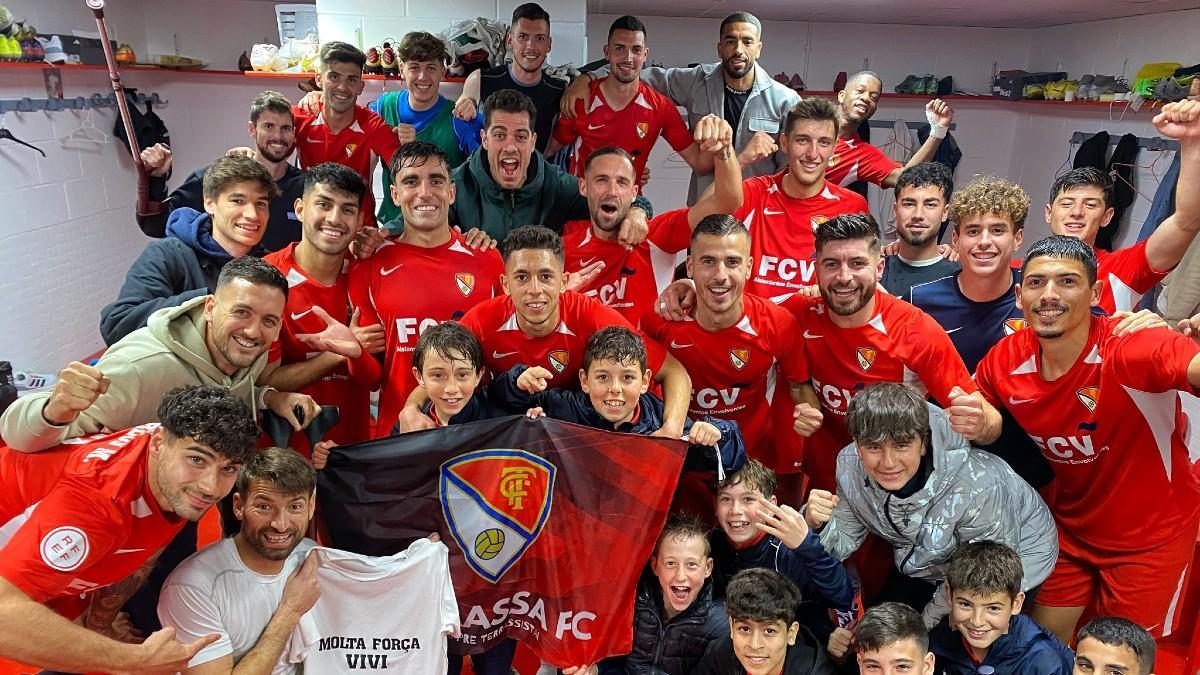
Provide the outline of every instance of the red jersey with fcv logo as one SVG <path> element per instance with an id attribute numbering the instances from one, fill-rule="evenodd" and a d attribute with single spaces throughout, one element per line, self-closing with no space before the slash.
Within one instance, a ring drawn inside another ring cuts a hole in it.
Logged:
<path id="1" fill-rule="evenodd" d="M 1052 508 L 1061 530 L 1087 544 L 1111 551 L 1134 551 L 1152 548 L 1172 539 L 1188 528 L 1195 532 L 1200 492 L 1190 464 L 1186 442 L 1186 419 L 1181 411 L 1178 392 L 1198 393 L 1188 382 L 1187 369 L 1200 350 L 1193 340 L 1165 329 L 1154 328 L 1115 338 L 1111 333 L 1116 321 L 1093 315 L 1087 342 L 1076 363 L 1055 381 L 1046 381 L 1041 374 L 1040 346 L 1034 330 L 1027 328 L 1003 339 L 981 360 L 975 376 L 981 393 L 996 407 L 1006 407 L 1054 467 L 1057 486 Z"/>
<path id="2" fill-rule="evenodd" d="M 579 389 L 578 373 L 582 369 L 584 352 L 588 339 L 599 329 L 610 326 L 620 326 L 635 330 L 634 326 L 613 309 L 580 293 L 565 291 L 559 297 L 559 323 L 551 333 L 540 337 L 529 336 L 521 330 L 512 300 L 509 296 L 494 298 L 475 307 L 467 313 L 462 322 L 481 342 L 487 369 L 493 373 L 502 373 L 517 365 L 541 366 L 553 373 L 547 387 Z M 656 375 L 666 359 L 666 350 L 654 340 L 645 339 L 649 367 Z"/>
<path id="3" fill-rule="evenodd" d="M 864 212 L 869 209 L 862 196 L 826 181 L 821 191 L 812 197 L 804 199 L 791 198 L 782 190 L 785 171 L 773 175 L 752 177 L 743 182 L 744 201 L 741 207 L 733 215 L 745 223 L 750 233 L 753 267 L 751 276 L 746 285 L 746 291 L 777 302 L 801 287 L 815 284 L 815 229 L 819 224 L 839 215 Z"/>
<path id="4" fill-rule="evenodd" d="M 877 290 L 875 296 L 875 314 L 867 323 L 853 328 L 842 328 L 833 323 L 823 299 L 794 295 L 783 303 L 800 324 L 808 357 L 812 385 L 820 401 L 824 418 L 822 426 L 808 441 L 804 470 L 812 477 L 814 487 L 831 490 L 835 487 L 834 475 L 837 453 L 852 441 L 846 426 L 846 417 L 850 398 L 863 388 L 879 382 L 895 382 L 909 384 L 926 393 L 944 407 L 948 405 L 950 391 L 957 385 L 970 394 L 976 387 L 948 335 L 934 319 L 910 304 Z"/>
<path id="5" fill-rule="evenodd" d="M 87 606 L 80 596 L 128 578 L 177 534 L 185 522 L 174 514 L 162 512 L 147 482 L 150 439 L 159 424 L 146 424 L 120 432 L 77 438 L 40 453 L 20 453 L 0 446 L 0 544 L 0 575 L 35 601 L 73 619 Z"/>

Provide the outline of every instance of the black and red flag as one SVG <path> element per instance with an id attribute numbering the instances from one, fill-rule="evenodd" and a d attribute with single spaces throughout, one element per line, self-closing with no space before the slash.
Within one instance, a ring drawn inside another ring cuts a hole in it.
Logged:
<path id="1" fill-rule="evenodd" d="M 467 654 L 483 652 L 507 636 L 523 640 L 545 661 L 559 667 L 590 664 L 608 656 L 629 653 L 632 640 L 632 614 L 636 582 L 663 525 L 683 463 L 686 446 L 682 441 L 614 433 L 545 418 L 508 417 L 408 434 L 335 449 L 318 478 L 318 498 L 333 547 L 367 555 L 390 555 L 435 530 L 450 549 L 450 566 L 462 622 L 462 640 L 451 641 L 451 649 Z"/>

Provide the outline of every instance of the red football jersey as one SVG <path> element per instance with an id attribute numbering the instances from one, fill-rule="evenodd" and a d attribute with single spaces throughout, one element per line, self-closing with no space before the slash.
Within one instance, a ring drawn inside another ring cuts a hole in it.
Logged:
<path id="1" fill-rule="evenodd" d="M 595 331 L 608 326 L 622 326 L 636 330 L 633 325 L 617 312 L 594 299 L 576 292 L 564 291 L 559 298 L 559 322 L 554 331 L 542 337 L 531 337 L 520 329 L 512 300 L 509 296 L 497 297 L 476 306 L 463 317 L 462 323 L 478 337 L 483 347 L 485 361 L 490 373 L 502 373 L 517 365 L 542 366 L 554 374 L 547 387 L 579 389 L 578 372 L 582 369 L 584 352 L 588 340 Z M 649 367 L 656 375 L 666 358 L 666 350 L 654 340 L 645 339 Z"/>
<path id="2" fill-rule="evenodd" d="M 170 513 L 163 513 L 149 486 L 147 466 L 151 435 L 159 424 L 147 424 L 116 433 L 81 437 L 36 454 L 19 453 L 0 446 L 0 511 L 0 575 L 36 601 L 72 618 L 86 607 L 79 596 L 126 579 L 179 532 L 185 521 Z"/>
<path id="3" fill-rule="evenodd" d="M 858 181 L 865 181 L 879 186 L 894 170 L 902 166 L 871 144 L 860 139 L 847 139 L 839 137 L 826 170 L 826 180 L 843 187 Z"/>
<path id="4" fill-rule="evenodd" d="M 468 309 L 501 293 L 500 277 L 504 269 L 499 253 L 495 249 L 480 253 L 467 247 L 458 233 L 452 232 L 451 241 L 439 247 L 423 248 L 399 242 L 388 242 L 370 258 L 351 265 L 349 288 L 352 305 L 361 310 L 360 325 L 384 324 L 386 333 L 386 342 L 378 417 L 375 432 L 377 438 L 389 435 L 408 396 L 417 385 L 412 373 L 412 354 L 420 333 L 429 327 L 448 320 L 461 320 Z"/>
<path id="5" fill-rule="evenodd" d="M 287 365 L 304 361 L 321 353 L 311 351 L 296 335 L 317 333 L 325 329 L 325 323 L 311 311 L 314 306 L 319 306 L 332 317 L 348 325 L 350 321 L 347 264 L 333 285 L 326 285 L 309 277 L 295 262 L 295 248 L 299 243 L 294 243 L 263 258 L 276 267 L 288 280 L 289 290 L 279 339 L 271 346 L 269 361 Z M 330 430 L 327 438 L 342 446 L 370 439 L 373 426 L 370 409 L 370 391 L 377 383 L 380 368 L 372 355 L 364 354 L 337 367 L 321 379 L 299 390 L 321 405 L 337 405 L 341 421 Z M 297 450 L 306 456 L 311 454 L 303 434 L 296 434 L 292 440 Z"/>
<path id="6" fill-rule="evenodd" d="M 771 430 L 770 405 L 777 396 L 786 400 L 789 396 L 788 382 L 804 383 L 809 380 L 808 365 L 799 327 L 789 312 L 765 299 L 746 294 L 744 298 L 744 315 L 736 325 L 713 332 L 707 331 L 691 318 L 681 321 L 666 321 L 651 311 L 643 319 L 642 328 L 650 337 L 667 346 L 670 353 L 684 365 L 692 379 L 692 400 L 688 414 L 698 420 L 706 416 L 733 420 L 738 423 L 750 455 L 779 472 L 793 473 L 798 458 L 767 441 Z M 790 450 L 798 450 L 798 439 Z"/>
<path id="7" fill-rule="evenodd" d="M 607 146 L 616 146 L 625 150 L 634 158 L 635 176 L 641 176 L 655 142 L 661 134 L 675 151 L 681 151 L 692 145 L 693 139 L 674 102 L 639 80 L 638 93 L 630 103 L 620 110 L 611 109 L 600 87 L 603 78 L 590 84 L 588 97 L 576 104 L 577 115 L 573 118 L 559 117 L 554 130 L 554 138 L 562 144 L 575 146 L 571 173 L 581 177 L 587 160 L 594 150 Z"/>
<path id="8" fill-rule="evenodd" d="M 364 217 L 364 225 L 374 226 L 376 222 L 374 196 L 371 190 L 373 167 L 372 154 L 387 166 L 400 145 L 396 132 L 378 115 L 367 108 L 355 105 L 354 123 L 335 134 L 331 133 L 322 114 L 313 116 L 297 107 L 292 107 L 296 134 L 296 147 L 299 153 L 301 168 L 308 169 L 325 162 L 333 162 L 347 166 L 363 177 L 368 187 L 361 206 Z"/>
<path id="9" fill-rule="evenodd" d="M 576 272 L 598 260 L 605 264 L 601 273 L 583 292 L 616 310 L 630 322 L 636 325 L 643 315 L 649 311 L 658 295 L 673 279 L 674 270 L 684 259 L 690 243 L 691 228 L 688 222 L 688 208 L 663 213 L 650 220 L 647 238 L 629 251 L 619 242 L 600 239 L 592 235 L 591 221 L 572 221 L 564 224 L 565 271 Z"/>
<path id="10" fill-rule="evenodd" d="M 814 487 L 833 489 L 835 485 L 835 462 L 837 453 L 852 441 L 845 420 L 850 398 L 859 390 L 877 382 L 897 382 L 909 384 L 925 392 L 944 407 L 949 403 L 949 392 L 957 385 L 970 394 L 977 389 L 945 330 L 932 318 L 918 308 L 878 290 L 875 296 L 875 314 L 866 324 L 853 328 L 841 328 L 834 324 L 822 299 L 794 296 L 782 303 L 797 319 L 803 332 L 812 382 L 825 416 L 822 427 L 809 439 L 806 452 L 805 472 L 812 478 Z"/>
<path id="11" fill-rule="evenodd" d="M 1098 261 L 1098 280 L 1104 281 L 1099 306 L 1110 314 L 1119 311 L 1130 311 L 1135 310 L 1143 295 L 1151 290 L 1165 278 L 1170 271 L 1162 272 L 1153 269 L 1146 255 L 1147 239 L 1134 245 L 1114 252 L 1095 249 Z"/>
<path id="12" fill-rule="evenodd" d="M 1180 408 L 1178 392 L 1198 393 L 1188 382 L 1187 369 L 1200 350 L 1191 339 L 1165 329 L 1148 329 L 1118 338 L 1111 335 L 1113 320 L 1093 315 L 1087 343 L 1074 366 L 1053 382 L 1040 376 L 1040 347 L 1035 332 L 1027 328 L 1003 339 L 981 360 L 975 376 L 981 392 L 994 406 L 1007 408 L 1054 466 L 1057 487 L 1052 507 L 1061 529 L 1087 544 L 1113 551 L 1136 551 L 1158 546 L 1187 529 L 1195 530 L 1200 491 L 1190 465 L 1185 433 L 1188 424 Z"/>
<path id="13" fill-rule="evenodd" d="M 786 171 L 772 175 L 752 177 L 743 182 L 744 199 L 742 206 L 734 215 L 745 223 L 750 232 L 754 269 L 746 287 L 747 292 L 778 300 L 803 286 L 815 284 L 815 229 L 820 223 L 842 214 L 866 212 L 868 207 L 862 196 L 827 181 L 819 194 L 806 199 L 794 199 L 786 195 L 781 184 Z"/>

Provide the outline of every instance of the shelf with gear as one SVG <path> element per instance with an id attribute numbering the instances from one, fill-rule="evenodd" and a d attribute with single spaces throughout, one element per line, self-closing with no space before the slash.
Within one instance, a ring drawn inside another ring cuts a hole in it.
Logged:
<path id="1" fill-rule="evenodd" d="M 213 69 L 134 64 L 120 67 L 121 71 L 148 71 L 167 72 L 183 74 L 239 76 L 263 78 L 306 79 L 316 77 L 315 73 L 260 72 L 256 71 L 221 70 Z M 8 62 L 0 61 L 0 70 L 9 69 L 38 69 L 49 68 L 67 70 L 107 70 L 106 66 L 100 65 L 38 63 L 24 62 Z M 393 81 L 401 81 L 400 76 L 364 75 L 364 80 Z M 445 77 L 442 82 L 463 82 L 465 78 Z"/>

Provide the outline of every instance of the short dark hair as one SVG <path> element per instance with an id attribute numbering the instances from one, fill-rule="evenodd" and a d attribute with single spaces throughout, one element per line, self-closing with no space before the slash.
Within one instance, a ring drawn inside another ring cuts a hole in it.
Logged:
<path id="1" fill-rule="evenodd" d="M 785 136 L 791 131 L 795 124 L 801 121 L 831 122 L 833 126 L 833 136 L 837 136 L 840 130 L 840 122 L 835 105 L 828 99 L 817 97 L 806 97 L 795 104 L 787 111 L 782 131 Z"/>
<path id="2" fill-rule="evenodd" d="M 315 488 L 316 474 L 310 462 L 295 451 L 287 448 L 270 447 L 253 454 L 241 467 L 238 473 L 235 490 L 245 499 L 251 483 L 255 480 L 261 480 L 289 495 L 300 494 L 311 496 Z"/>
<path id="3" fill-rule="evenodd" d="M 259 432 L 254 413 L 246 402 L 225 388 L 216 386 L 189 385 L 170 389 L 163 397 L 158 405 L 157 415 L 163 429 L 170 439 L 189 438 L 211 449 L 233 463 L 243 463 L 254 451 Z"/>
<path id="4" fill-rule="evenodd" d="M 704 235 L 723 237 L 738 234 L 744 234 L 749 236 L 749 231 L 744 222 L 730 215 L 717 213 L 706 216 L 699 221 L 692 232 L 691 241 L 696 241 L 699 236 Z"/>
<path id="5" fill-rule="evenodd" d="M 738 11 L 727 16 L 721 23 L 719 29 L 719 35 L 723 35 L 726 28 L 729 24 L 736 23 L 747 23 L 753 25 L 761 38 L 762 30 L 762 26 L 760 20 L 754 15 L 748 12 L 742 11 Z"/>
<path id="6" fill-rule="evenodd" d="M 1052 235 L 1033 244 L 1027 252 L 1025 256 L 1021 267 L 1022 279 L 1024 279 L 1028 266 L 1033 259 L 1040 257 L 1049 257 L 1076 260 L 1084 265 L 1087 278 L 1089 285 L 1094 285 L 1097 279 L 1098 269 L 1097 257 L 1093 248 L 1081 240 L 1065 235 Z"/>
<path id="7" fill-rule="evenodd" d="M 304 186 L 304 195 L 308 195 L 319 183 L 338 192 L 355 197 L 361 205 L 366 189 L 366 183 L 358 173 L 343 165 L 331 162 L 325 162 L 310 169 L 306 172 Z"/>
<path id="8" fill-rule="evenodd" d="M 434 61 L 444 65 L 448 63 L 450 56 L 445 41 L 440 37 L 424 31 L 413 31 L 404 35 L 399 44 L 396 51 L 396 59 L 401 62 L 412 61 L 421 62 Z"/>
<path id="9" fill-rule="evenodd" d="M 432 351 L 448 361 L 457 358 L 453 352 L 461 354 L 477 373 L 481 372 L 485 365 L 482 347 L 477 337 L 460 323 L 456 321 L 446 321 L 426 329 L 419 337 L 412 354 L 413 365 L 419 372 L 423 372 L 423 364 L 428 354 Z"/>
<path id="10" fill-rule="evenodd" d="M 875 79 L 880 82 L 882 87 L 882 78 L 875 71 L 867 70 L 861 70 L 848 77 L 844 86 L 848 88 L 853 83 L 860 78 L 869 77 Z"/>
<path id="11" fill-rule="evenodd" d="M 288 295 L 288 282 L 278 269 L 260 258 L 252 256 L 243 256 L 234 259 L 225 264 L 218 277 L 216 288 L 218 289 L 237 279 L 243 279 L 254 285 L 261 285 L 275 288 L 281 292 L 286 299 Z"/>
<path id="12" fill-rule="evenodd" d="M 222 156 L 205 169 L 202 181 L 202 193 L 205 198 L 215 199 L 226 190 L 239 183 L 246 182 L 257 182 L 267 194 L 268 198 L 273 199 L 281 194 L 280 189 L 263 165 L 253 158 L 242 156 Z"/>
<path id="13" fill-rule="evenodd" d="M 1150 633 L 1143 627 L 1125 618 L 1119 617 L 1097 617 L 1088 622 L 1079 632 L 1076 637 L 1076 651 L 1085 638 L 1091 638 L 1107 645 L 1128 648 L 1136 655 L 1141 675 L 1148 675 L 1154 670 L 1156 657 L 1156 644 Z"/>
<path id="14" fill-rule="evenodd" d="M 594 361 L 609 360 L 624 364 L 631 361 L 638 364 L 639 370 L 644 372 L 648 366 L 648 357 L 644 341 L 637 333 L 623 326 L 608 326 L 595 332 L 589 337 L 585 349 L 582 368 L 586 372 Z"/>
<path id="15" fill-rule="evenodd" d="M 895 195 L 899 197 L 901 190 L 905 188 L 935 187 L 941 189 L 944 202 L 948 204 L 953 194 L 953 180 L 951 170 L 943 164 L 936 162 L 924 162 L 904 169 L 901 173 L 895 186 Z"/>
<path id="16" fill-rule="evenodd" d="M 546 250 L 552 252 L 561 264 L 564 260 L 564 250 L 562 238 L 555 232 L 545 227 L 538 225 L 526 225 L 511 230 L 499 246 L 506 265 L 512 254 L 521 250 Z"/>
<path id="17" fill-rule="evenodd" d="M 393 180 L 402 168 L 423 166 L 430 158 L 440 162 L 446 167 L 448 177 L 451 169 L 448 158 L 444 150 L 438 146 L 426 141 L 416 140 L 403 144 L 393 156 L 389 168 Z"/>
<path id="18" fill-rule="evenodd" d="M 1084 187 L 1092 187 L 1099 188 L 1103 194 L 1104 204 L 1106 208 L 1113 205 L 1113 192 L 1114 188 L 1113 181 L 1110 175 L 1094 167 L 1079 167 L 1068 171 L 1056 178 L 1052 184 L 1049 200 L 1051 204 L 1062 192 Z"/>
<path id="19" fill-rule="evenodd" d="M 853 638 L 855 650 L 859 653 L 877 651 L 886 646 L 909 639 L 914 640 L 923 656 L 929 650 L 929 635 L 921 616 L 909 606 L 896 602 L 885 602 L 868 609 L 860 621 Z"/>
<path id="20" fill-rule="evenodd" d="M 1020 556 L 1013 548 L 1002 543 L 991 541 L 979 541 L 960 545 L 951 556 L 947 570 L 946 580 L 951 592 L 964 592 L 983 595 L 1003 593 L 1013 601 L 1021 591 L 1023 572 Z"/>
<path id="21" fill-rule="evenodd" d="M 607 156 L 619 156 L 627 160 L 631 166 L 631 171 L 635 171 L 634 166 L 634 160 L 630 154 L 622 148 L 614 146 L 604 146 L 590 153 L 584 165 L 584 175 L 586 175 L 594 160 L 600 157 Z"/>
<path id="22" fill-rule="evenodd" d="M 611 40 L 613 33 L 618 30 L 625 30 L 633 32 L 640 32 L 646 35 L 646 28 L 642 21 L 636 17 L 631 15 L 623 15 L 612 22 L 609 29 L 607 39 Z"/>
<path id="23" fill-rule="evenodd" d="M 801 593 L 792 581 L 775 570 L 764 568 L 749 568 L 739 572 L 729 581 L 726 591 L 726 606 L 728 615 L 731 620 L 748 620 L 766 623 L 782 621 L 789 626 L 796 621 L 797 610 L 801 600 Z"/>
<path id="24" fill-rule="evenodd" d="M 815 236 L 815 250 L 820 251 L 827 243 L 835 241 L 845 241 L 862 239 L 867 240 L 870 250 L 877 254 L 880 249 L 880 231 L 877 223 L 871 214 L 867 213 L 841 214 L 820 224 L 816 227 Z"/>
<path id="25" fill-rule="evenodd" d="M 655 544 L 653 555 L 657 555 L 663 542 L 668 539 L 681 540 L 693 537 L 700 539 L 703 543 L 704 555 L 711 556 L 711 545 L 708 538 L 709 527 L 697 516 L 688 512 L 678 511 L 670 514 Z"/>
<path id="26" fill-rule="evenodd" d="M 846 419 L 847 429 L 856 443 L 880 443 L 890 438 L 898 443 L 906 443 L 916 438 L 926 439 L 930 430 L 929 413 L 925 398 L 911 385 L 892 382 L 880 382 L 866 387 L 850 399 Z"/>
<path id="27" fill-rule="evenodd" d="M 488 96 L 483 102 L 484 124 L 485 129 L 491 127 L 493 112 L 524 113 L 529 114 L 530 130 L 534 130 L 537 113 L 536 106 L 530 97 L 519 91 L 512 89 L 500 89 Z"/>
<path id="28" fill-rule="evenodd" d="M 279 92 L 271 90 L 265 90 L 256 95 L 251 104 L 249 122 L 256 124 L 262 112 L 267 111 L 286 115 L 293 117 L 291 102 Z"/>
<path id="29" fill-rule="evenodd" d="M 522 19 L 533 21 L 545 21 L 548 25 L 550 21 L 550 15 L 546 10 L 536 3 L 528 2 L 517 6 L 513 11 L 511 25 L 515 26 L 518 21 Z"/>
<path id="30" fill-rule="evenodd" d="M 740 468 L 728 474 L 724 480 L 718 482 L 718 491 L 739 484 L 744 484 L 746 488 L 757 490 L 763 498 L 768 498 L 774 495 L 778 481 L 776 473 L 771 469 L 757 460 L 749 457 Z"/>
<path id="31" fill-rule="evenodd" d="M 330 41 L 321 46 L 319 54 L 322 69 L 326 68 L 333 63 L 349 63 L 357 66 L 361 71 L 365 65 L 366 59 L 365 54 L 355 46 L 345 42 L 337 41 Z"/>

